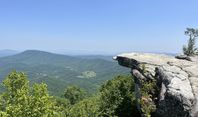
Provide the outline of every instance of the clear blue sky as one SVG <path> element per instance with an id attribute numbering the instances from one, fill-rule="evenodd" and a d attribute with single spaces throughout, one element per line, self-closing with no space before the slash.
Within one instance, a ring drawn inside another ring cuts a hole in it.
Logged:
<path id="1" fill-rule="evenodd" d="M 47 50 L 61 50 L 72 51 L 79 50 L 84 51 L 112 53 L 134 51 L 159 52 L 180 52 L 183 44 L 187 41 L 188 37 L 183 34 L 186 27 L 191 27 L 198 28 L 198 0 L 0 0 L 0 49 L 5 49 L 24 50 L 28 49 Z"/>

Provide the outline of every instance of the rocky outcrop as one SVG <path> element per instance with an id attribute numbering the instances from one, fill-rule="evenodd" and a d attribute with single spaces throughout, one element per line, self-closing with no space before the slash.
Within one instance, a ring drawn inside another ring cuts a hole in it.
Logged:
<path id="1" fill-rule="evenodd" d="M 159 88 L 157 94 L 152 100 L 156 104 L 156 109 L 153 116 L 162 117 L 194 117 L 198 116 L 198 61 L 198 57 L 189 57 L 179 56 L 175 57 L 166 55 L 146 53 L 126 53 L 118 55 L 113 59 L 117 60 L 120 65 L 131 68 L 131 72 L 135 79 L 136 87 L 136 98 L 142 98 L 140 90 L 142 81 L 157 80 L 156 84 Z M 137 104 L 137 106 L 141 111 L 141 104 Z"/>

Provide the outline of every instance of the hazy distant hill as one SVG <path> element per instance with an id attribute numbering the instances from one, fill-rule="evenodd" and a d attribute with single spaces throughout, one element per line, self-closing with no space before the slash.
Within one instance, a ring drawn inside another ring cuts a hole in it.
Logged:
<path id="1" fill-rule="evenodd" d="M 0 50 L 0 57 L 2 57 L 14 55 L 20 52 L 13 50 Z"/>
<path id="2" fill-rule="evenodd" d="M 80 55 L 75 57 L 78 57 L 86 59 L 101 59 L 111 61 L 113 61 L 116 62 L 112 59 L 113 55 L 112 56 L 108 55 L 109 56 L 105 55 L 107 56 L 103 55 Z"/>
<path id="3" fill-rule="evenodd" d="M 80 57 L 75 56 L 75 57 L 63 55 L 55 54 L 47 52 L 31 50 L 29 50 L 24 52 L 11 56 L 0 58 L 0 80 L 2 80 L 10 71 L 14 70 L 23 71 L 27 73 L 31 82 L 31 83 L 36 82 L 46 82 L 48 85 L 49 90 L 54 94 L 58 95 L 63 92 L 64 89 L 67 85 L 74 84 L 78 85 L 92 92 L 97 90 L 101 83 L 109 79 L 111 79 L 116 75 L 129 73 L 128 69 L 121 67 L 115 62 L 108 60 L 102 59 L 101 57 L 93 56 Z"/>

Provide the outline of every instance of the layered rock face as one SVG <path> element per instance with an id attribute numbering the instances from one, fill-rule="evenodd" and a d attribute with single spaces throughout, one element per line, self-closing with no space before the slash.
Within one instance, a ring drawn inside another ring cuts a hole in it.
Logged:
<path id="1" fill-rule="evenodd" d="M 176 57 L 165 55 L 146 53 L 125 53 L 118 55 L 113 59 L 116 59 L 120 65 L 131 68 L 131 72 L 135 79 L 136 87 L 136 97 L 141 99 L 141 94 L 138 88 L 141 88 L 141 83 L 142 79 L 147 81 L 152 80 L 156 80 L 158 88 L 158 93 L 155 100 L 151 100 L 156 104 L 156 109 L 153 115 L 159 117 L 198 117 L 198 61 L 198 57 L 189 57 L 186 60 L 185 57 Z M 136 104 L 141 111 L 141 105 Z"/>

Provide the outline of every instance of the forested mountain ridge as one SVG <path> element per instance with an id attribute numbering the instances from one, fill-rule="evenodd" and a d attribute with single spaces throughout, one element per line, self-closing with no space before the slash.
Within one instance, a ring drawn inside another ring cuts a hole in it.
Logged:
<path id="1" fill-rule="evenodd" d="M 48 88 L 50 92 L 51 93 L 57 95 L 62 95 L 61 94 L 66 86 L 74 84 L 86 89 L 92 92 L 96 91 L 101 84 L 102 83 L 107 80 L 111 79 L 115 76 L 119 74 L 124 74 L 129 73 L 127 69 L 122 67 L 121 67 L 114 62 L 95 57 L 96 58 L 90 57 L 92 59 L 74 56 L 70 56 L 51 53 L 42 51 L 34 50 L 28 50 L 21 53 L 12 56 L 4 57 L 0 58 L 0 80 L 2 80 L 11 70 L 24 71 L 29 76 L 30 82 L 31 84 L 35 82 L 44 82 L 48 84 Z"/>

